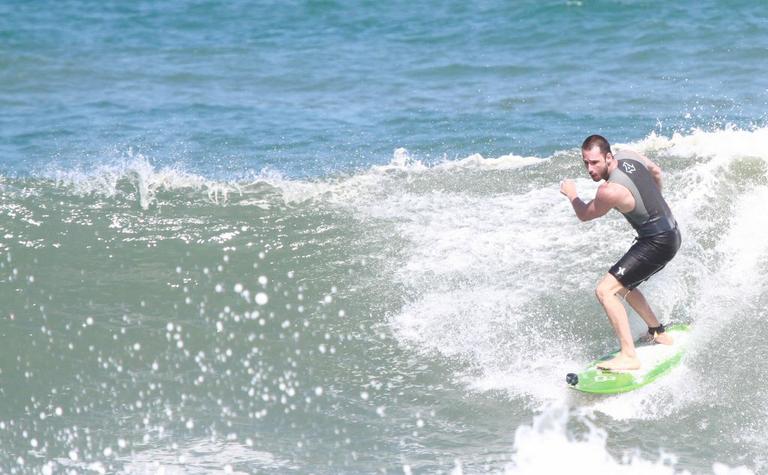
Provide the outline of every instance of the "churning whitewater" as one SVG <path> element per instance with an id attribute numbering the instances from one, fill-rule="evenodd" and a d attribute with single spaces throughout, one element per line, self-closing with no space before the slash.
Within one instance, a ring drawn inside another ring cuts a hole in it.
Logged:
<path id="1" fill-rule="evenodd" d="M 270 172 L 246 181 L 216 181 L 179 169 L 157 167 L 140 155 L 87 173 L 58 170 L 43 176 L 3 179 L 2 293 L 4 338 L 2 442 L 6 471 L 164 473 L 281 471 L 358 472 L 369 470 L 539 473 L 573 465 L 619 472 L 759 472 L 765 467 L 766 394 L 748 381 L 762 378 L 760 366 L 739 363 L 759 360 L 767 291 L 755 276 L 766 272 L 766 217 L 757 211 L 768 195 L 768 131 L 725 129 L 664 137 L 654 134 L 636 143 L 615 145 L 647 153 L 665 169 L 666 193 L 686 239 L 678 257 L 644 287 L 663 321 L 692 323 L 691 347 L 681 367 L 658 383 L 618 397 L 593 397 L 569 391 L 562 376 L 617 345 L 591 290 L 607 265 L 631 243 L 630 228 L 618 213 L 600 222 L 579 224 L 558 191 L 560 177 L 582 172 L 577 148 L 542 157 L 471 157 L 427 166 L 401 148 L 388 165 L 322 179 L 298 180 Z M 597 185 L 582 176 L 577 185 L 591 194 Z M 637 316 L 630 315 L 636 336 L 646 330 Z M 547 458 L 554 446 L 569 457 Z"/>

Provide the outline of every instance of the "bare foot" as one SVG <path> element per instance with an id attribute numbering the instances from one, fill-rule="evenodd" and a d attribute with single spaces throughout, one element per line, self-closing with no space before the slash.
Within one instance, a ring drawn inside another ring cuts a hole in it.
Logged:
<path id="1" fill-rule="evenodd" d="M 658 333 L 654 335 L 653 340 L 655 343 L 667 345 L 671 345 L 675 342 L 674 341 L 672 337 L 666 333 Z"/>
<path id="2" fill-rule="evenodd" d="M 610 360 L 602 362 L 597 365 L 597 368 L 608 370 L 635 370 L 640 368 L 640 360 L 636 357 L 631 357 L 621 354 Z"/>

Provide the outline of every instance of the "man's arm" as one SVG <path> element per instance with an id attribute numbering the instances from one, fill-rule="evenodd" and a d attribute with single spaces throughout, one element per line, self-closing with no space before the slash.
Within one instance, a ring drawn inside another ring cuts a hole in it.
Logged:
<path id="1" fill-rule="evenodd" d="M 632 152 L 638 156 L 640 160 L 646 167 L 650 173 L 659 190 L 663 189 L 662 188 L 662 172 L 660 167 L 655 163 L 642 154 L 632 151 Z"/>
<path id="2" fill-rule="evenodd" d="M 617 197 L 614 189 L 607 183 L 600 186 L 594 199 L 586 203 L 577 196 L 575 184 L 572 180 L 567 179 L 561 182 L 561 193 L 567 197 L 571 203 L 577 217 L 582 221 L 588 221 L 602 216 L 616 206 Z"/>
<path id="3" fill-rule="evenodd" d="M 640 155 L 644 164 L 649 171 L 659 190 L 661 191 L 662 187 L 662 172 L 660 167 L 652 161 L 646 157 L 642 155 Z"/>

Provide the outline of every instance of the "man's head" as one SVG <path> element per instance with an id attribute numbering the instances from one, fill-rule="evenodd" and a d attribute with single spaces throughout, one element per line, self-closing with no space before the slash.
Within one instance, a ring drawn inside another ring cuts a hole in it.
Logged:
<path id="1" fill-rule="evenodd" d="M 591 135 L 585 139 L 582 145 L 582 157 L 586 168 L 591 178 L 595 181 L 599 181 L 602 179 L 607 179 L 609 175 L 609 168 L 613 161 L 613 155 L 611 151 L 609 142 L 603 137 L 599 135 Z"/>

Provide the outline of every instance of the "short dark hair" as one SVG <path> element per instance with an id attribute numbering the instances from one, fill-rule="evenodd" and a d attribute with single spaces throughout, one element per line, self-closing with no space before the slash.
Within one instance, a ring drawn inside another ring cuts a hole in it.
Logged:
<path id="1" fill-rule="evenodd" d="M 591 135 L 585 139 L 582 145 L 582 150 L 591 150 L 593 147 L 598 146 L 602 154 L 605 155 L 609 153 L 612 153 L 609 142 L 603 136 L 597 135 Z"/>

